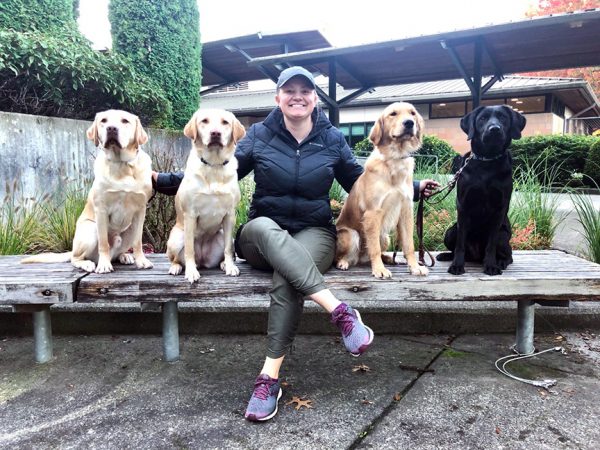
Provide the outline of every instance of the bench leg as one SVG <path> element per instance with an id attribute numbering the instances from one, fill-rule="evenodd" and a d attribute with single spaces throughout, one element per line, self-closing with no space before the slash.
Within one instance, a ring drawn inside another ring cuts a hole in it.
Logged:
<path id="1" fill-rule="evenodd" d="M 179 344 L 178 321 L 178 313 L 177 302 L 173 301 L 163 303 L 163 352 L 165 361 L 172 362 L 179 360 Z"/>
<path id="2" fill-rule="evenodd" d="M 531 354 L 535 352 L 533 340 L 534 338 L 534 316 L 535 310 L 534 301 L 530 300 L 518 300 L 518 321 L 516 337 L 516 351 L 520 354 Z"/>
<path id="3" fill-rule="evenodd" d="M 52 358 L 53 354 L 52 336 L 50 312 L 50 306 L 46 304 L 41 310 L 33 312 L 35 359 L 37 363 L 46 363 Z"/>

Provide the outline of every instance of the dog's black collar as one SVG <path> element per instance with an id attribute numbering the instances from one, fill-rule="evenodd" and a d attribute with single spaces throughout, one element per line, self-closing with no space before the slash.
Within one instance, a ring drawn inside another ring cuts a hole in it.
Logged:
<path id="1" fill-rule="evenodd" d="M 214 164 L 212 164 L 207 161 L 203 158 L 201 156 L 201 162 L 207 165 L 212 167 L 216 165 Z M 223 164 L 219 164 L 216 166 L 224 166 L 228 164 L 229 162 L 229 160 L 227 160 L 222 163 Z"/>
<path id="2" fill-rule="evenodd" d="M 505 156 L 508 153 L 503 153 L 494 157 L 490 158 L 476 155 L 475 153 L 471 152 L 471 158 L 475 160 L 484 161 L 494 161 L 499 159 Z"/>

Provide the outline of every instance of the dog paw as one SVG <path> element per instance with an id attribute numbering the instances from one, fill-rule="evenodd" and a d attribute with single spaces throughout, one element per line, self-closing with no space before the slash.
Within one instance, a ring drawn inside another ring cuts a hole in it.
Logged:
<path id="1" fill-rule="evenodd" d="M 443 262 L 444 261 L 452 261 L 454 257 L 454 254 L 451 252 L 442 252 L 444 253 L 440 253 L 436 256 L 436 260 L 439 261 Z"/>
<path id="2" fill-rule="evenodd" d="M 138 269 L 149 269 L 153 267 L 153 263 L 149 260 L 144 256 L 143 256 L 141 257 L 136 258 L 135 262 Z"/>
<path id="3" fill-rule="evenodd" d="M 96 267 L 95 272 L 98 273 L 109 273 L 115 270 L 109 260 L 108 262 L 103 261 L 99 261 Z"/>
<path id="4" fill-rule="evenodd" d="M 118 259 L 121 264 L 126 265 L 130 265 L 135 263 L 135 259 L 133 255 L 130 253 L 124 253 L 120 254 Z"/>
<path id="5" fill-rule="evenodd" d="M 229 276 L 238 276 L 240 272 L 238 267 L 234 264 L 223 261 L 220 265 L 221 270 L 222 270 Z"/>
<path id="6" fill-rule="evenodd" d="M 414 266 L 410 266 L 409 270 L 412 275 L 420 276 L 424 276 L 428 275 L 429 271 L 427 267 L 418 265 Z"/>
<path id="7" fill-rule="evenodd" d="M 185 278 L 191 283 L 193 283 L 199 280 L 200 278 L 200 274 L 196 268 L 192 266 L 186 266 L 185 274 Z"/>
<path id="8" fill-rule="evenodd" d="M 501 270 L 503 270 L 507 268 L 509 264 L 510 265 L 513 262 L 511 257 L 511 259 L 507 260 L 499 260 L 498 263 L 500 267 Z"/>
<path id="9" fill-rule="evenodd" d="M 183 270 L 183 266 L 177 263 L 173 263 L 170 267 L 169 270 L 169 274 L 176 276 L 177 275 L 181 274 Z"/>
<path id="10" fill-rule="evenodd" d="M 93 261 L 87 260 L 82 260 L 84 261 L 79 261 L 75 263 L 73 263 L 74 267 L 75 267 L 90 273 L 95 271 L 96 267 L 96 265 Z"/>
<path id="11" fill-rule="evenodd" d="M 372 271 L 373 276 L 377 278 L 391 278 L 392 274 L 389 270 L 384 267 L 380 268 L 374 268 Z"/>
<path id="12" fill-rule="evenodd" d="M 448 273 L 455 275 L 461 275 L 465 273 L 464 266 L 465 265 L 457 265 L 451 264 L 448 270 Z"/>
<path id="13" fill-rule="evenodd" d="M 337 268 L 341 270 L 348 270 L 349 267 L 349 263 L 345 260 L 339 260 L 336 265 Z"/>
<path id="14" fill-rule="evenodd" d="M 495 265 L 489 265 L 484 267 L 484 271 L 483 272 L 488 275 L 493 276 L 502 274 L 502 271 L 499 266 Z"/>

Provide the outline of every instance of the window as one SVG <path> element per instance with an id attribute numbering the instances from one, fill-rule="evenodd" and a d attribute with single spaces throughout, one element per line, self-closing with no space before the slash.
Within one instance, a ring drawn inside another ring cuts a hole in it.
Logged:
<path id="1" fill-rule="evenodd" d="M 447 118 L 460 117 L 464 116 L 466 112 L 465 110 L 466 102 L 441 102 L 439 103 L 432 103 L 429 116 L 431 119 L 442 118 Z"/>
<path id="2" fill-rule="evenodd" d="M 505 99 L 503 98 L 499 98 L 501 99 L 484 99 L 480 101 L 480 106 L 488 106 L 501 105 L 505 104 Z M 471 112 L 473 108 L 472 107 L 472 101 L 468 101 L 467 104 L 467 112 Z"/>
<path id="3" fill-rule="evenodd" d="M 370 131 L 374 124 L 374 122 L 362 122 L 358 123 L 346 124 L 341 124 L 339 127 L 340 130 L 344 135 L 350 147 L 353 148 L 355 144 L 361 141 L 369 135 Z"/>
<path id="4" fill-rule="evenodd" d="M 540 96 L 522 97 L 515 97 L 507 99 L 507 104 L 517 111 L 521 113 L 540 113 L 545 112 L 545 95 Z"/>

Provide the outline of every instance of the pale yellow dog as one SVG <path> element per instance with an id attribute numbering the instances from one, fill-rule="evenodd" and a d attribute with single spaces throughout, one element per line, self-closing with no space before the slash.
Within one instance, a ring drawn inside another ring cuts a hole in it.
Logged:
<path id="1" fill-rule="evenodd" d="M 222 110 L 206 110 L 200 109 L 193 116 L 184 128 L 184 134 L 192 140 L 192 147 L 186 165 L 182 182 L 178 189 L 175 202 L 177 216 L 175 225 L 170 234 L 167 246 L 167 255 L 171 263 L 169 273 L 173 275 L 181 274 L 185 265 L 185 277 L 191 284 L 201 278 L 197 267 L 212 268 L 220 266 L 226 275 L 235 276 L 239 275 L 239 270 L 234 262 L 233 231 L 236 220 L 235 211 L 240 199 L 240 193 L 237 175 L 238 164 L 234 154 L 236 144 L 245 134 L 245 129 L 232 113 Z"/>
<path id="2" fill-rule="evenodd" d="M 151 158 L 139 147 L 147 142 L 148 138 L 137 116 L 121 110 L 108 110 L 96 114 L 95 120 L 87 132 L 87 136 L 100 149 L 94 164 L 94 180 L 84 209 L 77 222 L 72 251 L 60 254 L 46 253 L 25 258 L 21 263 L 42 262 L 70 262 L 76 267 L 89 272 L 104 273 L 113 271 L 112 261 L 118 260 L 121 264 L 134 264 L 140 269 L 152 268 L 152 264 L 145 256 L 142 250 L 142 236 L 147 202 L 152 194 L 151 175 Z M 133 254 L 127 252 L 132 247 Z"/>

